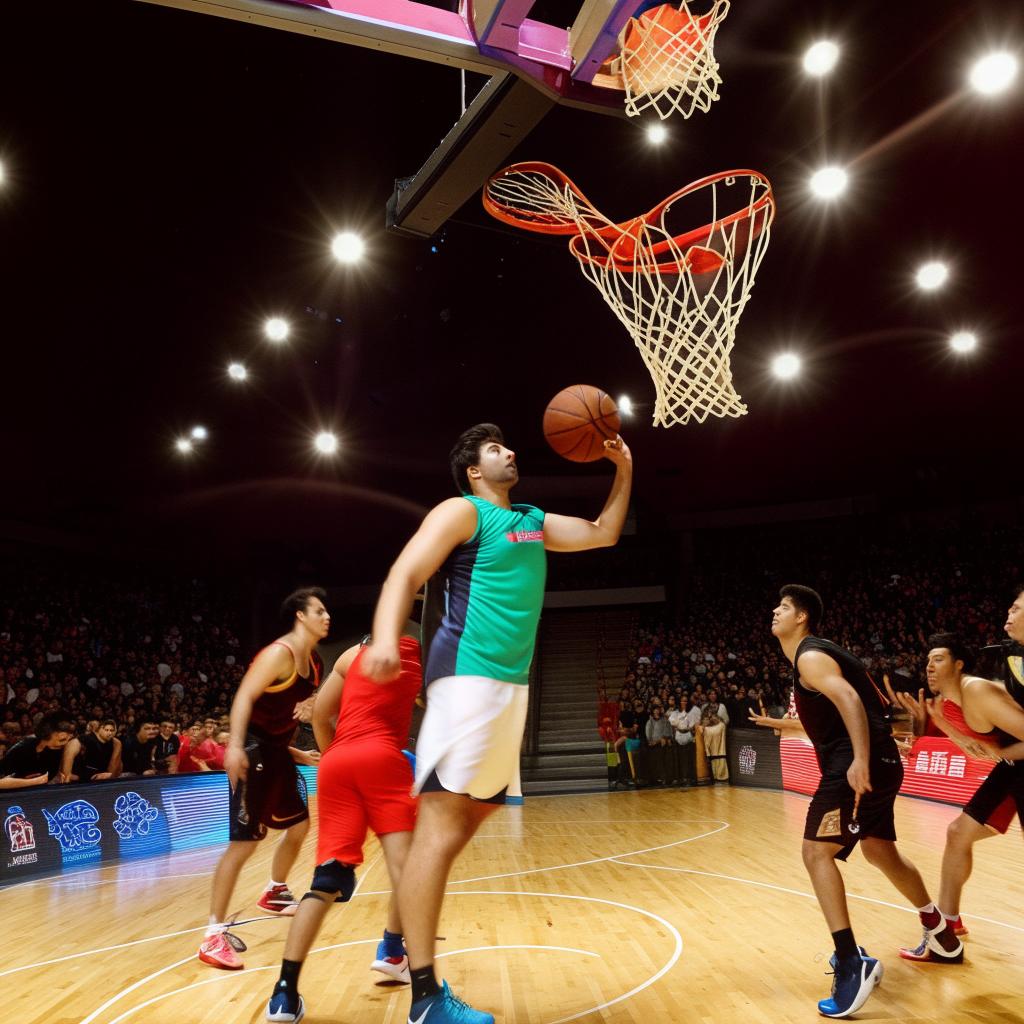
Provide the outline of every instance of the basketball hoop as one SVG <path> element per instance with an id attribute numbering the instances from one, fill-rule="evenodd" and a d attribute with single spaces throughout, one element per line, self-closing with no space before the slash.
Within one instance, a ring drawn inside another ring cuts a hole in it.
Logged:
<path id="1" fill-rule="evenodd" d="M 685 0 L 678 6 L 667 4 L 654 7 L 629 20 L 620 36 L 621 46 L 619 54 L 606 62 L 593 80 L 594 85 L 624 90 L 626 115 L 634 117 L 652 109 L 663 120 L 677 111 L 687 119 L 697 110 L 706 113 L 717 98 L 721 79 L 713 47 L 716 32 L 729 10 L 729 0 L 716 0 L 704 15 L 694 15 Z"/>
<path id="2" fill-rule="evenodd" d="M 518 163 L 499 172 L 484 186 L 483 203 L 490 214 L 508 224 L 540 233 L 570 235 L 569 248 L 582 270 L 630 333 L 655 385 L 654 425 L 667 426 L 705 420 L 708 416 L 737 417 L 748 411 L 732 384 L 730 360 L 737 326 L 768 243 L 775 206 L 770 183 L 761 173 L 750 170 L 731 170 L 712 175 L 679 189 L 647 213 L 618 224 L 601 214 L 564 173 L 544 163 Z M 671 224 L 685 207 L 702 227 L 680 232 Z"/>

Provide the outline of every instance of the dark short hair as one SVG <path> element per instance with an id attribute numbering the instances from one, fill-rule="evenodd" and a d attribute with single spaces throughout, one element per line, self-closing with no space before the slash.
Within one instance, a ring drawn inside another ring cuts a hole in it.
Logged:
<path id="1" fill-rule="evenodd" d="M 38 740 L 44 740 L 58 732 L 67 732 L 74 733 L 76 729 L 75 721 L 66 712 L 60 711 L 43 715 L 38 721 L 34 730 L 34 734 Z"/>
<path id="2" fill-rule="evenodd" d="M 814 589 L 798 584 L 786 584 L 779 591 L 779 598 L 789 598 L 796 609 L 807 614 L 807 621 L 809 632 L 816 633 L 819 627 L 823 616 L 824 608 L 821 596 Z"/>
<path id="3" fill-rule="evenodd" d="M 941 632 L 931 635 L 928 639 L 928 649 L 941 648 L 948 649 L 953 659 L 962 661 L 966 672 L 973 668 L 975 656 L 973 651 L 960 634 L 953 632 Z"/>
<path id="4" fill-rule="evenodd" d="M 315 586 L 297 588 L 285 598 L 280 609 L 280 615 L 290 628 L 299 612 L 305 612 L 311 599 L 316 598 L 326 604 L 327 594 L 323 588 Z"/>
<path id="5" fill-rule="evenodd" d="M 112 719 L 107 718 L 99 721 L 97 727 L 112 726 L 116 729 L 118 724 Z"/>
<path id="6" fill-rule="evenodd" d="M 495 441 L 504 446 L 504 437 L 500 427 L 491 423 L 480 423 L 464 431 L 459 437 L 449 454 L 449 461 L 455 484 L 460 494 L 472 493 L 467 473 L 468 467 L 480 465 L 480 449 L 486 442 Z"/>

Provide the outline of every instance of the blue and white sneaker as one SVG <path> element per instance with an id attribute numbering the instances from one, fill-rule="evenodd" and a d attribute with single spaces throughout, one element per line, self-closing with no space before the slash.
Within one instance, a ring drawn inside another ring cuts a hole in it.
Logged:
<path id="1" fill-rule="evenodd" d="M 289 1022 L 295 1024 L 303 1018 L 305 1012 L 303 999 L 297 992 L 293 993 L 287 990 L 275 989 L 267 1005 L 265 1017 L 268 1022 Z"/>
<path id="2" fill-rule="evenodd" d="M 381 940 L 378 944 L 374 961 L 370 964 L 372 970 L 385 976 L 374 980 L 374 984 L 385 985 L 390 983 L 411 984 L 408 956 L 404 954 L 396 957 L 387 955 L 387 946 L 385 941 Z"/>
<path id="3" fill-rule="evenodd" d="M 847 1017 L 858 1011 L 866 1002 L 875 987 L 880 983 L 884 970 L 883 965 L 876 959 L 867 955 L 861 946 L 861 955 L 858 961 L 838 962 L 834 954 L 830 961 L 834 968 L 834 978 L 830 998 L 818 1002 L 819 1013 L 824 1016 L 834 1018 Z"/>
<path id="4" fill-rule="evenodd" d="M 494 1015 L 474 1009 L 453 994 L 446 981 L 442 981 L 441 992 L 413 1004 L 410 1010 L 408 1024 L 494 1024 Z"/>

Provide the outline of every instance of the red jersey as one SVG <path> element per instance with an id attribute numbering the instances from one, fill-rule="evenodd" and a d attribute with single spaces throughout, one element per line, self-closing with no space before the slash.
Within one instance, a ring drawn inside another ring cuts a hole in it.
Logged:
<path id="1" fill-rule="evenodd" d="M 287 679 L 275 682 L 268 686 L 254 703 L 250 720 L 249 731 L 260 740 L 287 745 L 293 734 L 297 723 L 293 716 L 295 706 L 310 697 L 319 685 L 322 673 L 323 663 L 316 651 L 311 651 L 306 676 L 300 675 L 296 665 Z M 289 646 L 282 641 L 275 641 L 271 646 L 280 645 L 294 655 Z"/>
<path id="2" fill-rule="evenodd" d="M 954 729 L 970 738 L 997 746 L 1001 746 L 999 730 L 993 730 L 986 733 L 980 733 L 970 727 L 966 721 L 961 706 L 947 698 L 943 705 L 943 716 Z"/>
<path id="3" fill-rule="evenodd" d="M 408 741 L 415 697 L 422 685 L 422 671 L 419 642 L 411 637 L 402 637 L 399 643 L 400 671 L 398 678 L 392 682 L 380 684 L 369 679 L 361 672 L 361 663 L 365 648 L 359 651 L 345 677 L 336 731 L 331 747 L 340 744 L 352 744 L 369 740 L 394 746 L 400 750 Z"/>

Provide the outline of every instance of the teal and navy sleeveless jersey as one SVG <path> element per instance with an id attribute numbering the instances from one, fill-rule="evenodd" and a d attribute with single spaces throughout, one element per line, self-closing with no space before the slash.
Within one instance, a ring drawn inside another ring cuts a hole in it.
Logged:
<path id="1" fill-rule="evenodd" d="M 426 683 L 446 676 L 482 676 L 504 682 L 527 684 L 547 576 L 543 533 L 544 513 L 531 505 L 513 504 L 510 511 L 476 496 L 464 495 L 477 509 L 477 527 L 471 538 L 452 552 L 441 571 L 447 582 L 445 615 L 430 645 L 424 676 Z"/>

